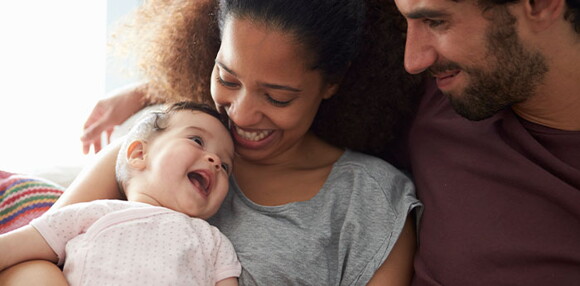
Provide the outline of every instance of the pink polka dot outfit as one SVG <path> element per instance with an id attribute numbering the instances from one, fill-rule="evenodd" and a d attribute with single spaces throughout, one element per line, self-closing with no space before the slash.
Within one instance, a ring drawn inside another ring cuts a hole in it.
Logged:
<path id="1" fill-rule="evenodd" d="M 74 204 L 45 214 L 31 223 L 42 235 L 58 256 L 60 265 L 64 264 L 64 272 L 70 285 L 213 285 L 222 279 L 240 276 L 241 267 L 231 242 L 216 228 L 205 221 L 166 208 L 140 203 L 115 200 L 100 200 L 87 203 Z"/>

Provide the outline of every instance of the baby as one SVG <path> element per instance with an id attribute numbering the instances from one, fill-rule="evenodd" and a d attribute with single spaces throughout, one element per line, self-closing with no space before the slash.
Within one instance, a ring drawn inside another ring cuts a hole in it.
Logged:
<path id="1" fill-rule="evenodd" d="M 64 272 L 70 285 L 236 285 L 241 268 L 231 243 L 218 229 L 208 224 L 205 220 L 217 212 L 228 190 L 228 178 L 231 173 L 234 148 L 229 132 L 218 113 L 206 106 L 187 102 L 172 105 L 167 111 L 150 113 L 131 130 L 119 153 L 116 169 L 118 184 L 127 200 L 100 200 L 72 205 L 50 211 L 34 221 L 29 225 L 0 236 L 0 270 L 17 263 L 33 259 L 44 259 L 64 265 Z"/>

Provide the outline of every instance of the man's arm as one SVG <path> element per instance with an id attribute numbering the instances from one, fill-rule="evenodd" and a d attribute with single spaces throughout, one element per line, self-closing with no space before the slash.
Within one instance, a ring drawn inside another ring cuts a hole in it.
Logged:
<path id="1" fill-rule="evenodd" d="M 56 254 L 41 235 L 34 227 L 28 225 L 13 231 L 0 235 L 0 272 L 6 268 L 21 262 L 38 259 L 46 260 L 55 263 L 59 260 Z"/>

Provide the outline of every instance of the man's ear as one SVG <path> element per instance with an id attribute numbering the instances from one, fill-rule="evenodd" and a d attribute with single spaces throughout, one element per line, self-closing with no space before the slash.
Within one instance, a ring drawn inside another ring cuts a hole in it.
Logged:
<path id="1" fill-rule="evenodd" d="M 552 25 L 556 20 L 564 20 L 563 14 L 565 9 L 565 0 L 526 0 L 524 1 L 526 15 L 535 31 L 541 31 L 546 29 Z"/>
<path id="2" fill-rule="evenodd" d="M 127 156 L 128 166 L 132 168 L 137 170 L 141 170 L 145 169 L 147 165 L 146 162 L 146 142 L 139 140 L 135 140 L 128 145 L 126 156 Z"/>

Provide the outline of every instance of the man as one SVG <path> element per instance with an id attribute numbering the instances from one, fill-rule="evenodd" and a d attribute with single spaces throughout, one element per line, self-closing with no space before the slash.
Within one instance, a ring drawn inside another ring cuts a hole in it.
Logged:
<path id="1" fill-rule="evenodd" d="M 420 198 L 425 205 L 419 232 L 419 246 L 415 261 L 415 285 L 580 285 L 580 2 L 576 0 L 519 0 L 498 4 L 501 0 L 396 0 L 396 5 L 408 21 L 405 69 L 412 74 L 427 72 L 434 77 L 438 90 L 433 86 L 429 87 L 419 106 L 418 114 L 410 130 L 408 148 L 409 160 Z"/>

